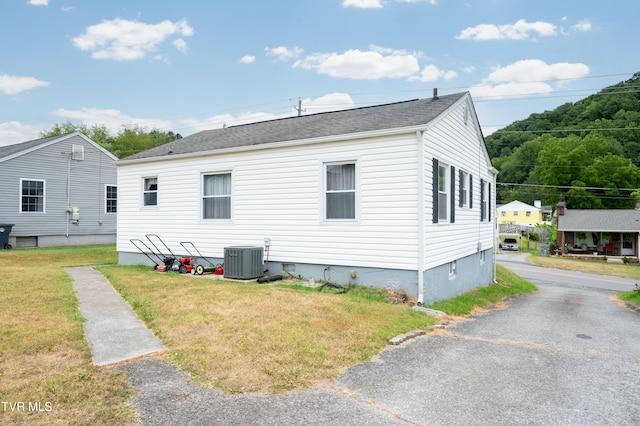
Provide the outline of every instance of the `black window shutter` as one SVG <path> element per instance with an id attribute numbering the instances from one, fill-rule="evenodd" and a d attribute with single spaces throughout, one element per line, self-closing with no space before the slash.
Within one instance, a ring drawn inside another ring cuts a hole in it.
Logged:
<path id="1" fill-rule="evenodd" d="M 489 181 L 488 186 L 488 220 L 490 223 L 491 219 L 491 213 L 492 209 L 491 202 L 492 198 L 491 189 L 491 184 Z"/>
<path id="2" fill-rule="evenodd" d="M 470 209 L 473 208 L 473 181 L 471 173 L 469 176 L 469 207 Z"/>
<path id="3" fill-rule="evenodd" d="M 451 174 L 450 172 L 451 177 L 450 192 L 451 192 L 450 197 L 450 205 L 451 209 L 450 220 L 451 223 L 455 223 L 455 210 L 456 206 L 455 191 L 456 187 L 455 182 L 455 167 L 451 166 Z"/>
<path id="4" fill-rule="evenodd" d="M 459 175 L 459 206 L 461 209 L 464 205 L 464 196 L 463 192 L 464 188 L 464 184 L 463 179 L 464 181 L 463 171 L 459 169 L 458 177 Z"/>
<path id="5" fill-rule="evenodd" d="M 480 213 L 481 221 L 484 220 L 485 215 L 484 208 L 484 181 L 482 178 L 480 181 Z"/>
<path id="6" fill-rule="evenodd" d="M 433 202 L 432 223 L 438 223 L 438 195 L 439 195 L 438 191 L 439 185 L 438 186 L 439 166 L 439 162 L 437 158 L 433 158 L 433 166 L 432 164 L 433 170 L 432 169 L 433 177 L 433 184 L 432 188 Z"/>

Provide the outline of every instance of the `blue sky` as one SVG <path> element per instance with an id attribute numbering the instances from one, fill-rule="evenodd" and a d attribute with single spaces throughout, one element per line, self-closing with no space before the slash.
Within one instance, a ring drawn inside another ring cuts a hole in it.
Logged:
<path id="1" fill-rule="evenodd" d="M 640 4 L 635 0 L 590 1 L 578 0 L 296 0 L 174 1 L 154 0 L 4 0 L 0 17 L 0 146 L 36 138 L 57 123 L 104 125 L 115 135 L 123 126 L 172 131 L 186 136 L 205 129 L 295 115 L 299 99 L 305 114 L 432 96 L 434 86 L 442 94 L 471 91 L 485 136 L 517 120 L 585 97 L 605 87 L 627 79 L 640 70 L 640 56 L 638 52 Z"/>

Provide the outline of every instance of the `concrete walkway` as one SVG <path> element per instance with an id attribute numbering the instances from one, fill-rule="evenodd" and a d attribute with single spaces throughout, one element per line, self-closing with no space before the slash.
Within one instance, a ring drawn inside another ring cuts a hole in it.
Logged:
<path id="1" fill-rule="evenodd" d="M 75 267 L 66 269 L 73 279 L 73 284 L 80 303 L 80 310 L 85 319 L 85 334 L 92 347 L 94 365 L 107 365 L 122 362 L 158 352 L 165 349 L 161 343 L 134 314 L 131 308 L 112 287 L 102 275 L 91 267 Z"/>

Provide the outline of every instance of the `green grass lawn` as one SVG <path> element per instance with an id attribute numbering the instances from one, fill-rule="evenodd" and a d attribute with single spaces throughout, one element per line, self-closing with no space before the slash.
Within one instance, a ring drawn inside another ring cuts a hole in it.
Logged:
<path id="1" fill-rule="evenodd" d="M 71 280 L 63 267 L 116 263 L 117 258 L 114 246 L 18 250 L 0 250 L 0 325 L 0 394 L 2 401 L 14 404 L 15 409 L 0 409 L 0 424 L 59 425 L 106 425 L 125 424 L 136 419 L 136 412 L 126 404 L 134 390 L 128 386 L 126 375 L 113 373 L 110 369 L 93 366 L 90 349 L 84 335 L 83 319 L 79 312 L 78 303 Z M 23 403 L 24 409 L 20 410 L 18 403 Z"/>
<path id="2" fill-rule="evenodd" d="M 0 292 L 0 394 L 4 401 L 42 407 L 42 412 L 0 410 L 0 424 L 73 425 L 110 425 L 134 422 L 137 414 L 127 403 L 135 391 L 128 384 L 126 375 L 110 368 L 92 366 L 90 344 L 85 340 L 83 321 L 71 280 L 64 267 L 96 265 L 167 348 L 162 358 L 184 370 L 199 384 L 233 393 L 251 392 L 282 393 L 330 381 L 354 365 L 370 359 L 386 347 L 389 339 L 415 329 L 425 329 L 437 322 L 437 318 L 403 305 L 392 305 L 383 291 L 362 287 L 352 287 L 346 294 L 326 294 L 304 287 L 293 281 L 262 284 L 215 280 L 210 275 L 198 276 L 154 272 L 149 266 L 116 266 L 117 255 L 114 245 L 47 249 L 22 249 L 0 251 Z M 534 288 L 502 268 L 498 268 L 498 284 L 483 288 L 457 298 L 448 306 L 445 301 L 433 306 L 450 314 L 463 315 L 475 307 L 496 303 L 504 296 L 530 291 Z"/>

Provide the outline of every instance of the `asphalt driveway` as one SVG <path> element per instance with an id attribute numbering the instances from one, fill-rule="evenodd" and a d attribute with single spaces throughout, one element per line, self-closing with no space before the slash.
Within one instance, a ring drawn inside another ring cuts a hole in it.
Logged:
<path id="1" fill-rule="evenodd" d="M 193 385 L 183 373 L 156 359 L 135 361 L 118 367 L 129 372 L 131 382 L 139 391 L 132 402 L 140 411 L 143 424 L 213 424 L 362 425 L 417 424 L 440 425 L 548 425 L 552 424 L 597 425 L 640 425 L 640 314 L 615 303 L 610 298 L 612 291 L 564 284 L 559 281 L 539 283 L 538 293 L 509 300 L 505 309 L 497 309 L 448 327 L 438 333 L 416 338 L 398 347 L 391 347 L 370 362 L 353 367 L 332 383 L 312 389 L 274 397 L 260 394 L 230 395 Z"/>

